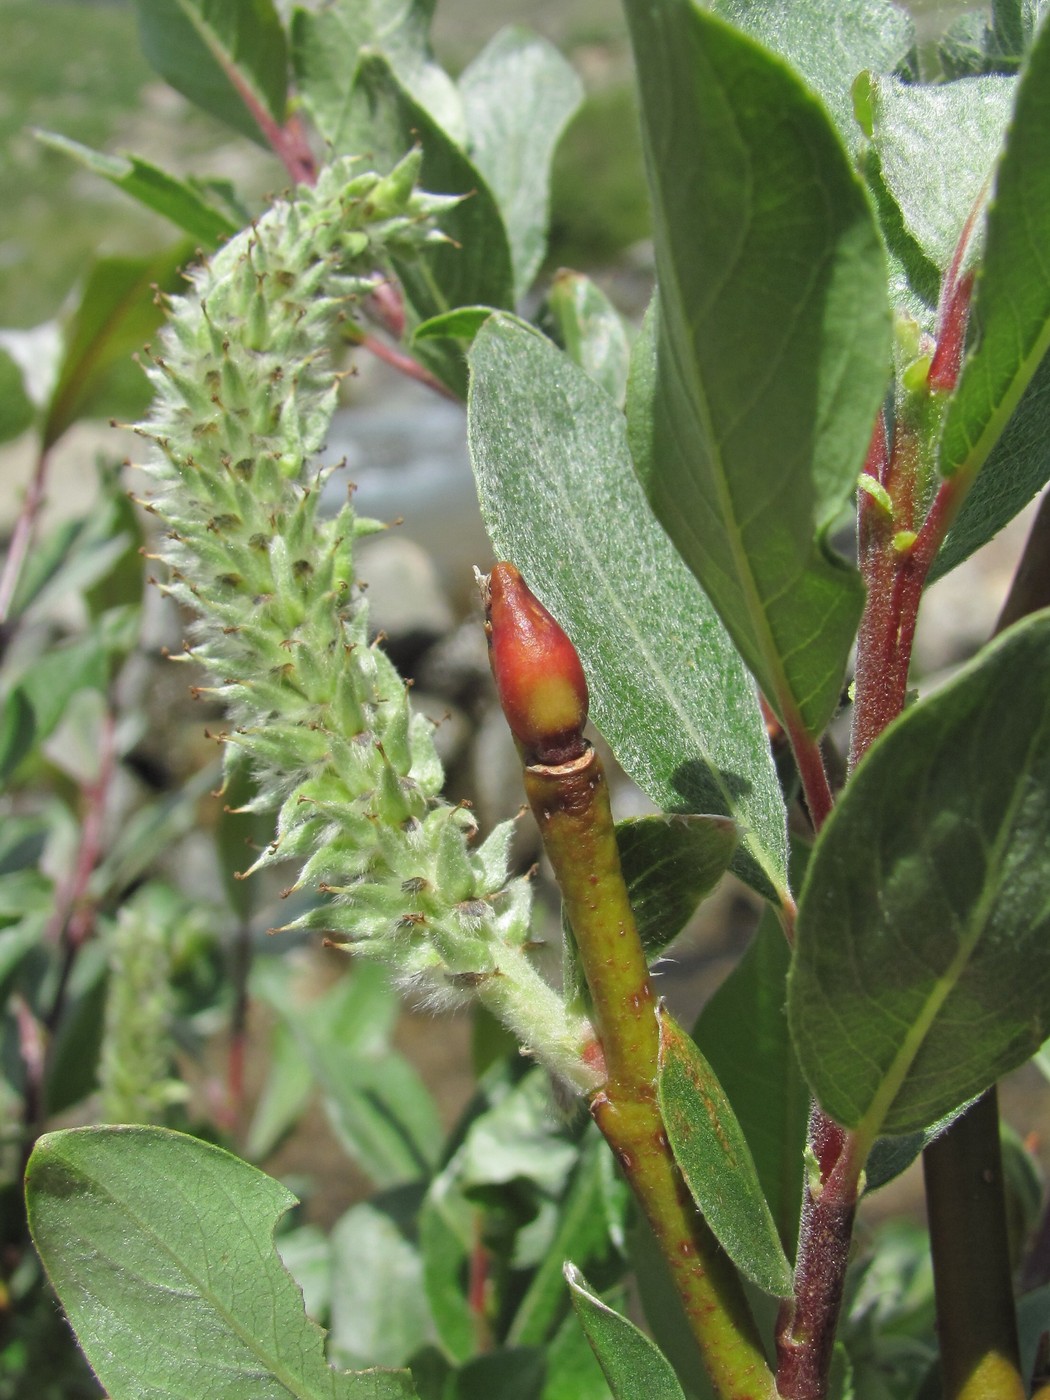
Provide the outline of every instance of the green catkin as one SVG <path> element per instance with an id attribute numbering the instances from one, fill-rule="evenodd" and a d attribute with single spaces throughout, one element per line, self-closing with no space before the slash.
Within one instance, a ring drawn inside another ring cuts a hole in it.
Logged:
<path id="1" fill-rule="evenodd" d="M 390 966 L 402 987 L 438 1006 L 475 993 L 551 1071 L 583 1093 L 595 1088 L 596 1076 L 582 1056 L 594 1032 L 534 970 L 529 960 L 531 897 L 526 880 L 508 878 L 508 831 L 501 826 L 475 849 L 476 823 L 468 811 L 440 800 L 442 773 L 427 720 L 411 711 L 405 686 L 386 654 L 368 642 L 366 604 L 354 581 L 353 544 L 379 526 L 356 516 L 348 502 L 332 520 L 317 515 L 325 472 L 313 465 L 334 411 L 339 374 L 327 348 L 393 256 L 406 259 L 440 237 L 432 221 L 450 201 L 415 191 L 419 157 L 415 152 L 387 177 L 354 174 L 347 160 L 326 168 L 316 186 L 279 203 L 192 274 L 190 293 L 171 301 L 168 322 L 147 371 L 156 394 L 149 419 L 136 430 L 153 445 L 146 467 L 158 488 L 146 504 L 162 525 L 156 554 L 168 567 L 164 590 L 196 616 L 188 651 L 214 677 L 214 693 L 228 709 L 227 754 L 246 753 L 260 783 L 253 810 L 278 810 L 276 836 L 252 869 L 292 859 L 300 866 L 293 888 L 319 891 L 319 904 L 289 927 L 317 928 Z"/>

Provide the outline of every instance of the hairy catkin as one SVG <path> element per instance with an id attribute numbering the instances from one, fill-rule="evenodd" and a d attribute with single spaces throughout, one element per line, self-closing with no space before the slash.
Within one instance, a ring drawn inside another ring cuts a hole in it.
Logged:
<path id="1" fill-rule="evenodd" d="M 346 160 L 326 168 L 315 187 L 283 200 L 191 274 L 190 292 L 174 300 L 147 369 L 156 394 L 149 417 L 137 430 L 152 446 L 146 466 L 156 488 L 145 504 L 161 525 L 155 554 L 168 566 L 163 588 L 195 617 L 186 651 L 208 671 L 228 716 L 227 754 L 246 754 L 259 782 L 253 810 L 278 810 L 275 838 L 252 868 L 294 859 L 300 868 L 293 888 L 317 891 L 318 903 L 293 926 L 321 928 L 389 965 L 401 983 L 435 1004 L 477 994 L 549 1068 L 581 1090 L 593 1087 L 594 1076 L 581 1057 L 591 1029 L 538 975 L 527 957 L 532 897 L 526 880 L 508 878 L 509 825 L 499 827 L 475 849 L 476 823 L 468 810 L 440 800 L 442 773 L 428 721 L 412 712 L 404 683 L 383 651 L 368 640 L 366 604 L 354 580 L 354 541 L 381 526 L 356 516 L 349 502 L 330 520 L 318 510 L 325 471 L 314 465 L 334 409 L 340 371 L 330 351 L 340 328 L 394 257 L 408 259 L 439 237 L 433 219 L 449 201 L 415 191 L 419 157 L 413 154 L 387 176 L 355 175 Z"/>

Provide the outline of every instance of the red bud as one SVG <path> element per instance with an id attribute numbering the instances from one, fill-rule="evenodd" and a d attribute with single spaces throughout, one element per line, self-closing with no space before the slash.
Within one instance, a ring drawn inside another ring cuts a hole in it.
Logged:
<path id="1" fill-rule="evenodd" d="M 510 727 L 530 763 L 559 764 L 578 757 L 587 749 L 582 733 L 587 718 L 588 695 L 585 677 L 573 644 L 557 622 L 527 587 L 517 569 L 509 563 L 499 563 L 481 583 L 486 610 L 490 660 L 501 704 Z"/>

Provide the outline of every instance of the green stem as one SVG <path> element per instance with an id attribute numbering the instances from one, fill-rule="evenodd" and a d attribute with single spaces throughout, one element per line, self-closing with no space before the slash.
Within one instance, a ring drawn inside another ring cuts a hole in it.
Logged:
<path id="1" fill-rule="evenodd" d="M 696 1210 L 671 1153 L 656 1100 L 659 1032 L 648 969 L 621 871 L 605 776 L 598 756 L 589 746 L 579 757 L 560 764 L 530 764 L 525 770 L 525 788 L 560 886 L 591 997 L 607 1073 L 605 1085 L 591 1100 L 591 1113 L 615 1153 L 665 1255 L 717 1395 L 727 1400 L 772 1400 L 777 1395 L 756 1328 L 734 1268 Z"/>
<path id="2" fill-rule="evenodd" d="M 923 1164 L 933 1265 L 944 1400 L 1022 1400 L 1027 1391 L 1021 1378 L 1005 1212 L 996 1089 L 992 1087 L 923 1152 Z"/>

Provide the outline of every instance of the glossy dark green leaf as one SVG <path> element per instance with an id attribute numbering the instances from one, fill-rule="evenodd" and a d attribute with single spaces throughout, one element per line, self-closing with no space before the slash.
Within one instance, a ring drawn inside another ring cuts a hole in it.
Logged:
<path id="1" fill-rule="evenodd" d="M 287 40 L 273 0 L 136 0 L 142 49 L 150 64 L 169 84 L 201 108 L 261 145 L 269 145 L 255 114 L 266 114 L 279 125 L 284 119 L 288 77 Z"/>
<path id="2" fill-rule="evenodd" d="M 1050 27 L 1043 28 L 1018 87 L 1014 115 L 997 175 L 987 225 L 985 260 L 974 298 L 973 348 L 967 354 L 956 393 L 949 407 L 941 445 L 941 470 L 947 475 L 960 473 L 969 480 L 982 470 L 1050 346 L 1050 268 L 1045 257 L 1046 232 L 1050 224 L 1050 163 L 1045 159 L 1050 142 Z M 1026 498 L 1016 501 L 1019 510 Z"/>
<path id="3" fill-rule="evenodd" d="M 88 273 L 78 303 L 65 332 L 65 343 L 58 378 L 47 409 L 42 435 L 44 448 L 51 446 L 73 422 L 82 417 L 135 416 L 149 400 L 149 388 L 143 371 L 130 358 L 150 340 L 163 320 L 163 311 L 156 301 L 156 290 L 173 291 L 183 287 L 179 272 L 192 255 L 192 247 L 183 244 L 146 258 L 104 258 L 96 262 Z"/>
<path id="4" fill-rule="evenodd" d="M 511 307 L 513 300 L 513 272 L 508 239 L 498 205 L 480 171 L 456 143 L 407 90 L 388 61 L 377 53 L 362 58 L 354 80 L 354 117 L 357 147 L 380 169 L 390 168 L 416 143 L 424 150 L 419 185 L 432 193 L 469 196 L 442 214 L 440 224 L 449 241 L 426 251 L 410 263 L 396 265 L 413 325 L 466 306 Z M 452 388 L 465 395 L 465 367 L 459 345 L 447 346 L 436 340 L 423 340 L 418 347 L 422 359 Z"/>
<path id="5" fill-rule="evenodd" d="M 572 67 L 549 42 L 521 28 L 507 28 L 498 33 L 462 73 L 459 83 L 464 105 L 469 153 L 493 194 L 502 213 L 510 247 L 515 301 L 528 291 L 542 263 L 546 248 L 550 195 L 550 165 L 559 137 L 582 100 L 582 86 Z"/>
<path id="6" fill-rule="evenodd" d="M 453 139 L 462 143 L 466 132 L 461 97 L 453 81 L 433 59 L 429 36 L 434 0 L 367 0 L 363 3 L 339 4 L 295 10 L 291 28 L 292 60 L 299 94 L 317 127 L 335 154 L 359 153 L 351 78 L 365 47 L 382 53 L 412 96 Z"/>
<path id="7" fill-rule="evenodd" d="M 158 1128 L 84 1128 L 45 1135 L 36 1145 L 27 1172 L 27 1198 L 34 1241 L 81 1344 L 102 1384 L 115 1396 L 155 1394 L 332 1400 L 401 1400 L 414 1394 L 406 1372 L 370 1371 L 357 1376 L 334 1372 L 325 1362 L 322 1331 L 304 1316 L 302 1295 L 272 1246 L 275 1223 L 296 1201 L 282 1186 L 229 1154 L 195 1139 Z"/>
<path id="8" fill-rule="evenodd" d="M 911 16 L 889 0 L 808 0 L 803 4 L 772 0 L 716 0 L 711 8 L 762 44 L 781 55 L 821 97 L 847 145 L 854 145 L 861 134 L 852 114 L 851 85 L 862 69 L 890 73 L 905 60 L 915 40 Z"/>
<path id="9" fill-rule="evenodd" d="M 728 868 L 737 846 L 736 825 L 726 818 L 693 815 L 645 816 L 617 823 L 616 834 L 620 860 L 643 946 L 650 961 L 673 941 Z"/>
<path id="10" fill-rule="evenodd" d="M 683 1392 L 672 1367 L 653 1343 L 633 1324 L 602 1301 L 591 1289 L 581 1272 L 572 1263 L 566 1263 L 565 1272 L 580 1323 L 596 1355 L 616 1400 L 636 1400 L 643 1395 L 648 1400 L 684 1400 Z"/>
<path id="11" fill-rule="evenodd" d="M 212 249 L 225 239 L 238 232 L 240 226 L 207 199 L 199 188 L 136 156 L 124 157 L 103 154 L 57 133 L 38 131 L 35 135 L 46 145 L 71 157 L 90 170 L 106 179 L 131 197 L 172 221 L 206 249 Z"/>
<path id="12" fill-rule="evenodd" d="M 1050 913 L 1045 897 L 1050 863 L 1050 614 L 1041 613 L 1009 630 L 949 685 L 907 711 L 873 746 L 844 792 L 817 843 L 800 901 L 795 962 L 789 981 L 789 1017 L 802 1068 L 826 1111 L 870 1141 L 883 1132 L 902 1134 L 925 1128 L 1035 1053 L 1050 1028 Z"/>
<path id="13" fill-rule="evenodd" d="M 790 956 L 784 932 L 772 911 L 766 910 L 743 958 L 704 1007 L 693 1034 L 729 1099 L 749 1145 L 762 1189 L 785 1248 L 794 1250 L 802 1192 L 803 1162 L 810 1096 L 791 1043 L 786 1010 L 786 982 Z"/>
<path id="14" fill-rule="evenodd" d="M 554 275 L 546 300 L 544 326 L 558 345 L 620 405 L 624 403 L 630 360 L 630 341 L 624 320 L 598 285 L 583 274 L 563 269 Z"/>
<path id="15" fill-rule="evenodd" d="M 790 726 L 817 735 L 835 710 L 863 601 L 859 575 L 831 551 L 826 538 L 850 498 L 889 375 L 890 325 L 884 252 L 869 202 L 837 135 L 819 104 L 780 60 L 690 0 L 628 0 L 654 212 L 657 274 L 665 294 L 637 348 L 627 406 L 634 463 L 656 514 L 707 591 L 766 696 Z"/>
<path id="16" fill-rule="evenodd" d="M 0 442 L 8 441 L 25 431 L 32 423 L 35 411 L 34 406 L 26 391 L 23 373 L 8 351 L 0 345 Z"/>
<path id="17" fill-rule="evenodd" d="M 650 512 L 630 466 L 622 416 L 611 398 L 552 344 L 512 318 L 493 317 L 480 332 L 471 351 L 472 385 L 468 414 L 470 446 L 483 513 L 498 555 L 516 562 L 532 588 L 567 628 L 581 654 L 590 685 L 592 715 L 627 772 L 663 809 L 731 815 L 739 824 L 742 840 L 732 867 L 769 898 L 787 888 L 787 856 L 784 808 L 754 690 L 735 649 L 699 586 Z"/>
<path id="18" fill-rule="evenodd" d="M 722 1086 L 694 1041 L 676 1024 L 667 1012 L 661 1009 L 658 1091 L 661 1113 L 674 1156 L 704 1219 L 738 1269 L 755 1284 L 773 1296 L 788 1297 L 792 1291 L 792 1274 L 776 1226 L 763 1193 L 747 1141 Z"/>
<path id="19" fill-rule="evenodd" d="M 887 76 L 872 80 L 873 139 L 880 158 L 882 175 L 902 214 L 904 224 L 926 255 L 943 271 L 948 267 L 965 224 L 992 171 L 1012 109 L 1017 80 L 997 74 L 940 85 L 904 83 Z"/>

